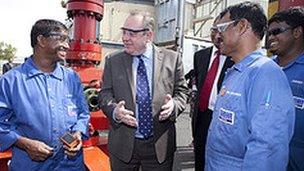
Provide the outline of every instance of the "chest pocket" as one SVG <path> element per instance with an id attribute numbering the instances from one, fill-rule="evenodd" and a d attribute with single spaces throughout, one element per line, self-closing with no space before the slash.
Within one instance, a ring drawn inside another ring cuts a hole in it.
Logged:
<path id="1" fill-rule="evenodd" d="M 215 107 L 217 108 L 215 109 L 217 114 L 215 120 L 216 118 L 215 130 L 217 130 L 220 137 L 230 137 L 235 134 L 236 130 L 238 127 L 240 117 L 241 113 L 241 96 L 235 95 L 227 94 L 222 97 L 218 97 L 220 98 L 219 104 Z"/>
<path id="2" fill-rule="evenodd" d="M 74 99 L 72 99 L 71 95 L 67 94 L 65 99 L 63 99 L 63 102 L 65 117 L 64 116 L 66 126 L 67 128 L 72 129 L 72 127 L 76 124 L 77 120 L 78 109 L 76 104 L 76 100 Z"/>
<path id="3" fill-rule="evenodd" d="M 299 79 L 293 79 L 291 82 L 291 87 L 294 100 L 295 106 L 298 110 L 299 109 L 303 110 L 304 108 L 304 85 L 303 80 Z"/>

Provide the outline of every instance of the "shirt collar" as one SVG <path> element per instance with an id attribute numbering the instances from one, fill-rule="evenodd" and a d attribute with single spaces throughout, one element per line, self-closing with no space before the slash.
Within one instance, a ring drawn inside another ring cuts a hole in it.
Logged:
<path id="1" fill-rule="evenodd" d="M 146 51 L 144 52 L 142 56 L 147 58 L 151 58 L 153 53 L 153 47 L 151 43 L 147 43 Z"/>
<path id="2" fill-rule="evenodd" d="M 304 64 L 304 53 L 300 55 L 296 60 L 297 63 Z"/>
<path id="3" fill-rule="evenodd" d="M 213 56 L 218 49 L 216 46 L 213 46 L 212 49 L 212 54 Z"/>
<path id="4" fill-rule="evenodd" d="M 34 62 L 32 58 L 33 58 L 32 56 L 30 57 L 25 61 L 25 65 L 27 72 L 28 77 L 32 77 L 42 74 L 47 74 L 45 73 L 38 69 L 38 68 Z M 60 64 L 57 62 L 55 69 L 52 73 L 49 74 L 50 76 L 54 76 L 53 77 L 58 79 L 61 80 L 63 79 L 63 75 Z"/>
<path id="5" fill-rule="evenodd" d="M 248 55 L 238 63 L 233 66 L 233 68 L 239 71 L 240 72 L 241 72 L 255 61 L 261 56 L 263 56 L 263 53 L 259 50 L 257 50 Z"/>
<path id="6" fill-rule="evenodd" d="M 304 64 L 304 53 L 300 55 L 295 59 L 295 60 L 291 62 L 287 65 L 284 67 L 282 68 L 287 68 L 291 66 L 295 63 Z M 273 59 L 278 65 L 279 60 L 277 56 L 276 55 Z"/>

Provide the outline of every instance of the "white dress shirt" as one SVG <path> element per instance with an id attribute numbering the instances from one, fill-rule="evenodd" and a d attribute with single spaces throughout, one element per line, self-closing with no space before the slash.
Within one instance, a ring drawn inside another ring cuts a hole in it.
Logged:
<path id="1" fill-rule="evenodd" d="M 223 55 L 221 55 L 220 58 L 219 66 L 217 72 L 211 92 L 209 100 L 208 108 L 213 111 L 214 109 L 215 104 L 218 92 L 218 90 L 217 86 L 218 82 L 221 72 L 222 69 L 224 64 L 227 57 Z M 213 46 L 210 60 L 208 70 L 208 72 L 216 56 L 216 53 L 215 53 L 218 49 L 214 46 Z"/>

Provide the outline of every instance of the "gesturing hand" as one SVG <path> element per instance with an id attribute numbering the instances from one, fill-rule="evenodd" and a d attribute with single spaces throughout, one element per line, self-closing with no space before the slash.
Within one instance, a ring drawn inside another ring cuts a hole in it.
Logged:
<path id="1" fill-rule="evenodd" d="M 20 137 L 15 144 L 18 147 L 25 150 L 28 154 L 32 160 L 37 161 L 43 161 L 53 154 L 53 148 L 50 147 L 43 142 L 36 140 L 29 139 L 24 137 Z"/>
<path id="2" fill-rule="evenodd" d="M 125 109 L 125 101 L 120 101 L 117 105 L 115 109 L 114 110 L 114 115 L 117 120 L 122 122 L 126 124 L 127 125 L 134 127 L 137 127 L 137 122 L 135 117 L 134 116 L 134 112 L 133 112 L 129 110 Z"/>
<path id="3" fill-rule="evenodd" d="M 166 94 L 165 99 L 164 105 L 161 107 L 162 111 L 160 112 L 159 119 L 161 121 L 168 119 L 172 113 L 173 109 L 174 109 L 174 105 L 172 96 L 170 94 Z"/>

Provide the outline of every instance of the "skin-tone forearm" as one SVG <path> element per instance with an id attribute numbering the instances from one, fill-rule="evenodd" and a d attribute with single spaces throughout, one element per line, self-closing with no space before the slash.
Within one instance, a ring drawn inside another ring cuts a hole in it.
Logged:
<path id="1" fill-rule="evenodd" d="M 53 154 L 53 148 L 50 147 L 43 142 L 36 140 L 29 139 L 25 137 L 20 137 L 15 143 L 14 145 L 26 151 L 32 160 L 37 161 L 43 161 Z"/>

